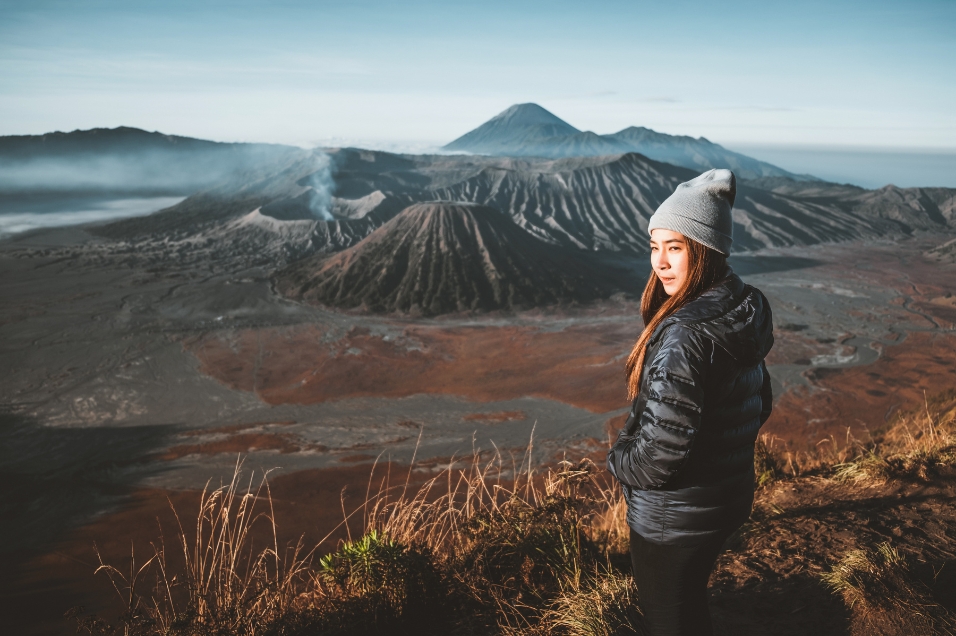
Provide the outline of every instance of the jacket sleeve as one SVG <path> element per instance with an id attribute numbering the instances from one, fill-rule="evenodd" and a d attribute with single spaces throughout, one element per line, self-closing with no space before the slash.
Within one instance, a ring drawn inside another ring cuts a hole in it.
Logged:
<path id="1" fill-rule="evenodd" d="M 647 362 L 646 404 L 641 413 L 634 413 L 640 422 L 631 436 L 623 432 L 608 454 L 608 469 L 622 484 L 644 490 L 659 488 L 667 483 L 680 469 L 692 447 L 699 429 L 704 395 L 704 386 L 707 355 L 705 338 L 680 325 L 672 325 L 663 336 L 664 339 L 654 360 Z"/>
<path id="2" fill-rule="evenodd" d="M 767 369 L 765 362 L 761 361 L 761 365 L 763 373 L 763 383 L 760 395 L 761 396 L 762 408 L 760 418 L 761 425 L 763 425 L 771 415 L 773 408 L 773 395 L 770 375 Z"/>

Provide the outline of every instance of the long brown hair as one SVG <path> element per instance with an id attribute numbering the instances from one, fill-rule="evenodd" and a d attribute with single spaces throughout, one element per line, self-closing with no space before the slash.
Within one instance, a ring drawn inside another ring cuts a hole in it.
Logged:
<path id="1" fill-rule="evenodd" d="M 641 314 L 645 327 L 628 357 L 625 369 L 629 400 L 633 400 L 639 392 L 641 377 L 647 345 L 656 328 L 669 316 L 689 301 L 695 298 L 718 281 L 726 271 L 726 256 L 688 237 L 684 237 L 688 254 L 688 271 L 685 283 L 674 295 L 668 297 L 658 276 L 652 269 L 641 300 Z"/>

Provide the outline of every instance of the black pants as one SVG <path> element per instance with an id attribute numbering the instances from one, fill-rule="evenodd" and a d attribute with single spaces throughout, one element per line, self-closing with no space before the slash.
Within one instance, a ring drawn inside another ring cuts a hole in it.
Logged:
<path id="1" fill-rule="evenodd" d="M 638 601 L 644 617 L 647 636 L 711 636 L 713 633 L 707 598 L 707 584 L 722 546 L 728 535 L 723 535 L 694 546 L 673 546 L 656 544 L 646 540 L 632 530 L 630 534 L 630 549 L 634 578 L 638 592 Z"/>

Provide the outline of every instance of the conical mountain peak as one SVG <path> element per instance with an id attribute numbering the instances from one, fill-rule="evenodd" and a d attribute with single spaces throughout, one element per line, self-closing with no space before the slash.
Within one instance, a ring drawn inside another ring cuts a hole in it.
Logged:
<path id="1" fill-rule="evenodd" d="M 514 104 L 491 119 L 488 123 L 495 122 L 500 122 L 515 126 L 526 126 L 551 125 L 566 129 L 569 134 L 576 134 L 578 130 L 546 109 L 535 103 Z"/>
<path id="2" fill-rule="evenodd" d="M 526 308 L 544 305 L 584 302 L 608 296 L 616 290 L 574 251 L 537 240 L 496 208 L 468 203 L 440 201 L 412 205 L 357 244 L 328 258 L 315 257 L 296 263 L 276 276 L 277 288 L 289 296 L 328 306 L 374 311 L 430 315 L 453 312 Z"/>
<path id="3" fill-rule="evenodd" d="M 480 126 L 445 146 L 445 150 L 462 150 L 470 152 L 494 154 L 506 154 L 510 151 L 515 151 L 517 155 L 529 153 L 521 152 L 522 148 L 534 147 L 543 141 L 572 136 L 580 133 L 580 131 L 540 106 L 532 103 L 511 106 Z"/>
<path id="4" fill-rule="evenodd" d="M 581 131 L 535 103 L 525 103 L 511 106 L 485 123 L 448 144 L 443 149 L 498 156 L 558 158 L 613 155 L 629 152 L 636 152 L 655 160 L 699 171 L 715 168 L 730 168 L 739 178 L 752 179 L 770 176 L 791 178 L 801 180 L 807 177 L 792 174 L 778 167 L 729 150 L 702 137 L 697 138 L 665 134 L 643 127 L 631 126 L 613 134 L 599 134 Z"/>

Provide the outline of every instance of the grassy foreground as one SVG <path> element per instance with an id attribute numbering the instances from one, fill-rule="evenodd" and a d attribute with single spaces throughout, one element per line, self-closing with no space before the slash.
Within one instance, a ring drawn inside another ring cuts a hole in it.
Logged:
<path id="1" fill-rule="evenodd" d="M 196 524 L 180 525 L 170 546 L 160 538 L 148 558 L 121 570 L 103 562 L 96 572 L 110 579 L 122 604 L 122 616 L 112 624 L 77 609 L 70 614 L 79 632 L 93 635 L 520 634 L 610 635 L 642 633 L 636 593 L 630 578 L 624 500 L 602 469 L 587 461 L 559 464 L 537 473 L 527 452 L 521 466 L 507 465 L 500 456 L 476 456 L 451 466 L 419 488 L 371 477 L 365 503 L 349 516 L 362 523 L 364 534 L 339 543 L 335 550 L 279 545 L 267 480 L 242 479 L 239 469 L 230 484 L 203 492 Z M 901 416 L 866 440 L 828 440 L 811 453 L 792 453 L 767 438 L 760 441 L 755 469 L 757 500 L 751 521 L 728 541 L 711 582 L 715 628 L 719 634 L 956 634 L 956 391 L 950 391 Z"/>

